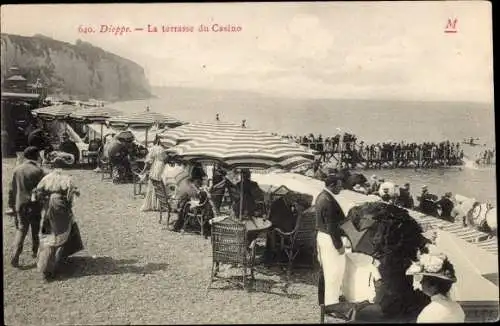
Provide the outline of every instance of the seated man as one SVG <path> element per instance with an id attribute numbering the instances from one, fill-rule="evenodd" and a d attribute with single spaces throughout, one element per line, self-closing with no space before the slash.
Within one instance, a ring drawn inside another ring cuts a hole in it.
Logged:
<path id="1" fill-rule="evenodd" d="M 452 213 L 454 206 L 454 202 L 450 199 L 452 198 L 452 194 L 451 192 L 447 192 L 438 202 L 436 202 L 437 206 L 441 208 L 442 211 L 440 217 L 444 220 L 446 220 L 450 222 L 454 222 L 454 218 L 452 217 Z"/>
<path id="2" fill-rule="evenodd" d="M 436 202 L 437 196 L 429 193 L 428 190 L 427 186 L 423 185 L 422 188 L 421 196 L 417 197 L 417 198 L 420 202 L 419 206 L 419 210 L 423 213 L 427 215 L 436 216 L 438 216 L 437 207 Z"/>
<path id="3" fill-rule="evenodd" d="M 258 211 L 257 204 L 264 201 L 264 193 L 255 181 L 251 181 L 251 174 L 249 169 L 243 169 L 241 173 L 242 180 L 237 183 L 234 187 L 235 194 L 238 193 L 237 198 L 233 204 L 233 210 L 236 217 L 240 217 L 240 200 L 242 188 L 243 188 L 243 208 L 242 210 L 243 216 L 255 216 Z"/>
<path id="4" fill-rule="evenodd" d="M 73 155 L 74 159 L 74 164 L 78 163 L 80 158 L 80 151 L 78 147 L 74 141 L 70 139 L 68 134 L 64 133 L 61 138 L 61 142 L 59 146 L 59 151 Z"/>
<path id="5" fill-rule="evenodd" d="M 396 204 L 404 208 L 413 209 L 414 205 L 413 197 L 411 196 L 410 189 L 410 185 L 409 183 L 405 183 L 403 187 L 401 188 L 400 189 L 399 195 L 397 199 Z"/>
<path id="6" fill-rule="evenodd" d="M 201 189 L 202 187 L 202 181 L 196 177 L 196 179 L 191 177 L 188 180 L 186 187 L 182 187 L 180 190 L 181 194 L 179 195 L 178 206 L 178 218 L 174 225 L 173 230 L 177 232 L 181 230 L 184 224 L 186 216 L 188 212 L 188 203 L 192 200 L 199 200 L 201 204 L 207 200 L 207 193 Z"/>
<path id="7" fill-rule="evenodd" d="M 115 137 L 111 141 L 107 142 L 104 148 L 103 157 L 104 160 L 109 160 L 113 168 L 113 182 L 122 182 L 126 180 L 131 176 L 131 170 L 129 158 L 130 149 L 132 145 L 131 143 L 124 140 L 119 139 Z"/>
<path id="8" fill-rule="evenodd" d="M 213 202 L 215 206 L 214 208 L 218 214 L 220 211 L 220 207 L 221 207 L 226 188 L 226 178 L 227 172 L 220 165 L 216 165 L 213 174 L 212 182 L 212 186 L 210 190 L 211 197 Z"/>

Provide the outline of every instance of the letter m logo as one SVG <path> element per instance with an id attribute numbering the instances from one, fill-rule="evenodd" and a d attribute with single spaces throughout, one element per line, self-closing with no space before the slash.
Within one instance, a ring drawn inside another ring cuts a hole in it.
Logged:
<path id="1" fill-rule="evenodd" d="M 453 33 L 457 32 L 457 28 L 456 27 L 458 20 L 457 18 L 451 19 L 453 18 L 448 18 L 448 20 L 445 28 L 445 32 L 448 33 Z"/>

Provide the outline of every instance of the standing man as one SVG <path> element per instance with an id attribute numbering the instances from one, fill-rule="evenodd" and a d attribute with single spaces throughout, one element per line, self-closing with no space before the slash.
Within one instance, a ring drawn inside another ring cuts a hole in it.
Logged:
<path id="1" fill-rule="evenodd" d="M 14 242 L 14 251 L 11 257 L 11 265 L 16 268 L 19 267 L 19 258 L 22 252 L 24 241 L 30 227 L 32 236 L 32 246 L 33 258 L 36 258 L 39 245 L 39 234 L 41 218 L 41 208 L 39 203 L 31 201 L 32 193 L 44 175 L 44 170 L 37 164 L 40 157 L 38 148 L 29 145 L 24 151 L 25 161 L 14 169 L 11 187 L 9 194 L 9 206 L 15 212 L 17 229 Z"/>
<path id="2" fill-rule="evenodd" d="M 318 258 L 321 268 L 318 289 L 318 295 L 319 305 L 323 304 L 327 306 L 339 303 L 341 291 L 341 286 L 343 281 L 346 263 L 345 249 L 341 237 L 341 232 L 340 225 L 346 217 L 334 196 L 340 193 L 343 181 L 340 175 L 332 174 L 325 179 L 325 188 L 318 196 L 315 203 L 316 215 L 317 244 Z"/>

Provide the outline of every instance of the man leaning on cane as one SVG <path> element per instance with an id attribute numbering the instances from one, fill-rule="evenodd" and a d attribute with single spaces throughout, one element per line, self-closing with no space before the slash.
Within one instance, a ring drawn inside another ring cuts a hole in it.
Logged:
<path id="1" fill-rule="evenodd" d="M 346 263 L 345 251 L 341 237 L 342 233 L 340 227 L 341 223 L 346 218 L 339 204 L 334 197 L 342 190 L 342 179 L 339 175 L 331 174 L 325 179 L 325 188 L 318 196 L 315 203 L 316 215 L 317 242 L 318 258 L 321 268 L 318 287 L 318 296 L 319 304 L 327 306 L 339 303 L 341 291 L 341 286 L 343 281 Z"/>
<path id="2" fill-rule="evenodd" d="M 9 193 L 9 206 L 14 211 L 16 220 L 16 232 L 13 252 L 11 258 L 11 265 L 14 267 L 19 267 L 19 258 L 22 252 L 24 241 L 30 227 L 31 227 L 33 257 L 36 257 L 39 245 L 39 234 L 41 218 L 41 208 L 39 203 L 31 200 L 32 196 L 32 192 L 36 187 L 44 175 L 43 169 L 37 164 L 40 157 L 38 147 L 30 146 L 24 150 L 25 161 L 19 165 L 14 169 L 11 187 Z"/>

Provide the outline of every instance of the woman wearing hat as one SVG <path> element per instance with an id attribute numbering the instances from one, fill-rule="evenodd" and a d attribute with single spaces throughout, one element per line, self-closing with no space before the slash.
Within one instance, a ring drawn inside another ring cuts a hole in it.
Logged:
<path id="1" fill-rule="evenodd" d="M 465 320 L 465 314 L 461 306 L 450 298 L 449 294 L 453 284 L 456 282 L 454 267 L 445 255 L 440 253 L 430 253 L 426 254 L 421 254 L 418 261 L 413 263 L 408 269 L 406 275 L 414 275 L 414 285 L 421 288 L 424 293 L 430 297 L 431 301 L 420 313 L 417 319 L 417 323 L 448 323 L 452 322 L 463 323 Z"/>
<path id="2" fill-rule="evenodd" d="M 165 167 L 167 156 L 165 149 L 162 145 L 159 137 L 157 136 L 154 141 L 152 146 L 149 150 L 145 160 L 145 166 L 140 175 L 144 175 L 149 168 L 149 178 L 154 180 L 161 181 L 163 172 Z M 143 204 L 140 211 L 158 211 L 161 209 L 160 204 L 157 198 L 152 182 L 149 179 L 146 193 Z"/>

